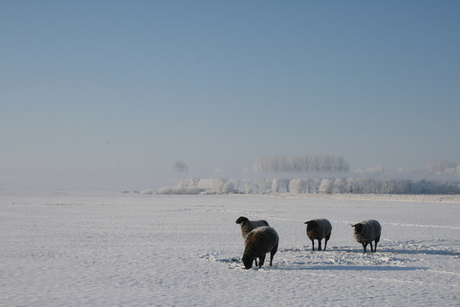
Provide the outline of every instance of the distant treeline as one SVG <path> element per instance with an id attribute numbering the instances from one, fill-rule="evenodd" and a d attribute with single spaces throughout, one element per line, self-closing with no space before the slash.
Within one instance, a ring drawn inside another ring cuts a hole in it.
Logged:
<path id="1" fill-rule="evenodd" d="M 172 188 L 165 187 L 156 191 L 157 194 L 229 194 L 233 193 L 252 194 L 281 193 L 285 192 L 298 194 L 303 193 L 320 193 L 324 194 L 341 193 L 368 194 L 460 194 L 460 181 L 444 180 L 434 181 L 420 180 L 416 181 L 412 180 L 370 179 L 361 178 L 309 179 L 298 178 L 296 179 L 230 179 L 204 178 L 200 179 L 194 178 L 182 178 L 178 180 L 176 187 Z"/>
<path id="2" fill-rule="evenodd" d="M 460 165 L 442 159 L 430 163 L 427 167 L 427 170 L 428 174 L 434 174 L 438 175 L 442 174 L 455 175 L 460 175 Z"/>
<path id="3" fill-rule="evenodd" d="M 284 155 L 277 155 L 270 157 L 261 156 L 254 162 L 253 171 L 258 173 L 263 172 L 269 172 L 278 173 L 283 172 L 285 173 L 296 172 L 300 173 L 305 172 L 348 172 L 350 168 L 349 163 L 345 160 L 343 156 L 326 154 L 318 155 L 302 154 L 304 155 L 294 155 L 291 157 Z"/>

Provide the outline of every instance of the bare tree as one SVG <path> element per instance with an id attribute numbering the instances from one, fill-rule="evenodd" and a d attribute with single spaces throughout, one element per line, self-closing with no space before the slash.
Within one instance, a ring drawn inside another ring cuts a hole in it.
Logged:
<path id="1" fill-rule="evenodd" d="M 276 155 L 270 158 L 263 156 L 258 158 L 255 163 L 253 169 L 254 172 L 266 172 L 271 171 L 276 173 L 281 172 L 299 172 L 297 173 L 306 172 L 349 172 L 349 163 L 345 160 L 343 156 L 326 154 L 318 155 L 310 155 L 306 154 L 304 155 L 294 155 L 291 157 L 284 155 Z"/>
<path id="2" fill-rule="evenodd" d="M 271 171 L 276 173 L 280 171 L 280 157 L 279 155 L 275 155 L 272 159 L 271 157 L 270 163 Z"/>
<path id="3" fill-rule="evenodd" d="M 292 165 L 290 159 L 284 155 L 281 155 L 280 159 L 280 163 L 281 169 L 283 172 L 290 172 L 292 169 Z"/>
<path id="4" fill-rule="evenodd" d="M 300 155 L 293 155 L 292 158 L 292 167 L 293 171 L 297 172 L 301 172 L 305 169 L 305 165 L 304 163 L 305 161 L 304 156 Z"/>
<path id="5" fill-rule="evenodd" d="M 184 161 L 177 161 L 173 163 L 172 168 L 175 172 L 182 173 L 186 172 L 188 171 L 188 167 L 185 163 Z"/>

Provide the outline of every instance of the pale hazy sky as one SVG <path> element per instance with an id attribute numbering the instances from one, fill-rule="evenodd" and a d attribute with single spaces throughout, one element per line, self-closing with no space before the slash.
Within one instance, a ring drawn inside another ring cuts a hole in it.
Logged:
<path id="1" fill-rule="evenodd" d="M 373 167 L 380 163 L 388 172 L 403 167 L 424 171 L 429 162 L 440 159 L 460 164 L 460 1 L 68 1 L 0 1 L 0 189 L 133 189 L 154 188 L 173 175 L 170 165 L 181 159 L 189 166 L 190 174 L 211 174 L 216 168 L 230 174 L 241 173 L 246 165 L 251 169 L 257 157 L 279 154 L 336 154 L 344 156 L 352 169 Z"/>

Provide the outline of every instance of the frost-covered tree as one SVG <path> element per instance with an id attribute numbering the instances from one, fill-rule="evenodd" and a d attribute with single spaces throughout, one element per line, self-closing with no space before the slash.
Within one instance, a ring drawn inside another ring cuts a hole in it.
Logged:
<path id="1" fill-rule="evenodd" d="M 225 193 L 238 193 L 239 187 L 239 179 L 231 179 L 224 183 L 222 192 Z"/>
<path id="2" fill-rule="evenodd" d="M 322 165 L 321 161 L 319 157 L 320 156 L 313 156 L 311 160 L 312 168 L 315 172 L 320 172 Z"/>
<path id="3" fill-rule="evenodd" d="M 279 180 L 275 178 L 276 179 L 273 179 L 271 188 L 271 192 L 274 193 L 279 193 L 280 184 Z"/>
<path id="4" fill-rule="evenodd" d="M 268 172 L 269 170 L 269 162 L 267 157 L 263 156 L 261 157 L 259 157 L 254 164 L 253 169 L 254 172 Z"/>
<path id="5" fill-rule="evenodd" d="M 409 168 L 401 167 L 397 169 L 397 173 L 402 174 L 415 174 L 416 172 L 413 168 Z"/>
<path id="6" fill-rule="evenodd" d="M 205 193 L 210 194 L 222 194 L 224 186 L 225 180 L 221 179 L 213 178 L 203 178 L 198 181 L 197 187 L 205 192 Z"/>
<path id="7" fill-rule="evenodd" d="M 289 186 L 289 179 L 280 179 L 276 178 L 271 181 L 271 189 L 270 189 L 273 193 L 288 192 L 290 191 Z"/>
<path id="8" fill-rule="evenodd" d="M 291 192 L 296 194 L 305 193 L 306 188 L 306 184 L 305 180 L 300 178 L 298 178 L 290 180 L 289 185 L 289 189 Z"/>
<path id="9" fill-rule="evenodd" d="M 266 171 L 278 172 L 349 172 L 349 164 L 342 156 L 325 154 L 321 155 L 310 155 L 306 154 L 304 155 L 294 155 L 290 158 L 285 155 L 276 155 L 271 158 L 263 157 L 259 157 L 256 161 L 253 168 L 254 172 L 268 172 Z"/>
<path id="10" fill-rule="evenodd" d="M 276 155 L 270 159 L 270 167 L 271 171 L 276 173 L 281 171 L 280 160 L 280 159 L 279 155 Z"/>
<path id="11" fill-rule="evenodd" d="M 246 194 L 249 194 L 253 192 L 253 187 L 251 183 L 251 180 L 249 179 L 244 179 L 243 185 L 244 183 L 244 189 Z"/>
<path id="12" fill-rule="evenodd" d="M 305 172 L 309 172 L 311 171 L 311 167 L 310 162 L 311 158 L 310 155 L 306 154 L 303 157 L 303 171 Z"/>
<path id="13" fill-rule="evenodd" d="M 193 178 L 180 178 L 177 180 L 176 187 L 177 188 L 196 188 L 198 183 L 199 179 Z"/>
<path id="14" fill-rule="evenodd" d="M 287 193 L 291 192 L 290 191 L 289 187 L 290 179 L 282 179 L 280 180 L 281 184 L 281 187 L 285 187 Z"/>
<path id="15" fill-rule="evenodd" d="M 345 160 L 343 156 L 335 156 L 334 160 L 333 161 L 333 170 L 336 172 L 348 172 L 350 167 L 348 162 Z"/>
<path id="16" fill-rule="evenodd" d="M 370 172 L 369 170 L 369 173 L 384 173 L 385 171 L 381 163 L 379 164 L 375 167 L 373 168 L 369 168 Z"/>
<path id="17" fill-rule="evenodd" d="M 306 193 L 315 193 L 315 189 L 313 187 L 314 183 L 313 185 L 313 179 L 309 178 L 308 178 L 304 179 L 305 194 Z"/>
<path id="18" fill-rule="evenodd" d="M 272 190 L 271 189 L 273 183 L 273 179 L 269 178 L 264 178 L 266 179 L 263 179 L 262 183 L 264 191 L 262 192 L 268 193 Z"/>
<path id="19" fill-rule="evenodd" d="M 334 181 L 333 186 L 333 192 L 340 193 L 344 193 L 345 189 L 345 182 L 344 180 L 340 178 L 336 178 Z"/>
<path id="20" fill-rule="evenodd" d="M 441 159 L 430 163 L 427 167 L 427 171 L 429 174 L 433 174 L 438 175 L 443 174 L 456 175 L 460 175 L 460 165 L 455 164 L 455 163 Z"/>
<path id="21" fill-rule="evenodd" d="M 330 194 L 332 193 L 333 185 L 333 181 L 330 179 L 323 179 L 319 187 L 319 193 L 324 194 Z"/>
<path id="22" fill-rule="evenodd" d="M 295 155 L 293 156 L 292 157 L 292 168 L 294 172 L 299 172 L 299 173 L 305 170 L 305 160 L 303 155 Z"/>
<path id="23" fill-rule="evenodd" d="M 382 179 L 361 178 L 311 179 L 296 178 L 294 179 L 275 179 L 260 178 L 256 179 L 247 179 L 243 180 L 243 190 L 247 193 L 265 193 L 269 192 L 280 193 L 286 192 L 299 193 L 328 193 L 383 194 L 460 194 L 460 182 L 451 180 L 435 181 L 419 180 L 421 181 Z M 162 188 L 156 191 L 157 194 L 193 194 L 206 193 L 210 194 L 233 193 L 239 192 L 240 186 L 240 179 L 234 179 L 229 180 L 213 178 L 179 178 L 175 188 Z"/>
<path id="24" fill-rule="evenodd" d="M 280 159 L 280 163 L 281 171 L 285 172 L 289 172 L 292 171 L 292 165 L 290 160 L 287 156 L 283 155 L 281 155 Z"/>

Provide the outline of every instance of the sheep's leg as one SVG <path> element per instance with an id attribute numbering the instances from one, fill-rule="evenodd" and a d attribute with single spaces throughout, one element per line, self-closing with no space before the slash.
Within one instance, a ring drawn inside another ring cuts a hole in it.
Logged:
<path id="1" fill-rule="evenodd" d="M 364 249 L 364 253 L 366 253 L 366 248 L 368 244 L 367 241 L 366 243 L 362 243 Z"/>
<path id="2" fill-rule="evenodd" d="M 375 240 L 375 246 L 374 250 L 376 253 L 377 247 L 377 243 L 378 243 L 380 239 L 380 234 Z"/>
<path id="3" fill-rule="evenodd" d="M 322 249 L 321 243 L 321 239 L 318 239 L 318 250 L 321 251 Z"/>
<path id="4" fill-rule="evenodd" d="M 310 240 L 312 241 L 312 251 L 314 251 L 314 240 Z"/>
<path id="5" fill-rule="evenodd" d="M 369 242 L 371 250 L 371 252 L 374 252 L 373 245 L 372 241 L 370 242 Z"/>
<path id="6" fill-rule="evenodd" d="M 257 265 L 257 257 L 256 259 L 255 257 L 254 262 L 255 267 L 257 267 L 258 263 Z"/>
<path id="7" fill-rule="evenodd" d="M 325 241 L 324 250 L 326 250 L 327 243 L 330 237 L 330 234 L 325 237 Z"/>
<path id="8" fill-rule="evenodd" d="M 259 269 L 264 263 L 265 257 L 265 253 L 263 256 L 259 257 Z"/>
<path id="9" fill-rule="evenodd" d="M 278 244 L 271 250 L 270 255 L 270 264 L 268 265 L 272 266 L 272 264 L 273 258 L 277 251 L 278 245 Z"/>

